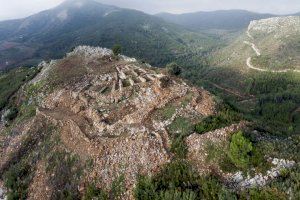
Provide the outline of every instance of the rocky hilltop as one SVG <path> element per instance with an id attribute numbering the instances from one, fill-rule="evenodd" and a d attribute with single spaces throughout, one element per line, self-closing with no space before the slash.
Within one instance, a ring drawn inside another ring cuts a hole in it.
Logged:
<path id="1" fill-rule="evenodd" d="M 52 61 L 48 63 L 44 62 L 39 65 L 40 73 L 31 81 L 20 89 L 15 98 L 16 103 L 20 104 L 20 115 L 13 124 L 4 129 L 0 139 L 2 143 L 0 158 L 0 175 L 16 164 L 24 164 L 31 181 L 28 187 L 28 199 L 49 199 L 58 198 L 59 192 L 76 191 L 81 194 L 85 191 L 87 184 L 95 181 L 101 188 L 109 188 L 118 177 L 123 177 L 126 189 L 124 199 L 131 198 L 138 174 L 152 175 L 158 172 L 164 164 L 168 163 L 174 155 L 170 151 L 171 140 L 168 131 L 168 127 L 177 117 L 187 117 L 192 120 L 197 120 L 213 114 L 215 110 L 215 103 L 212 96 L 205 90 L 192 87 L 180 79 L 168 75 L 162 71 L 154 68 L 147 64 L 140 63 L 134 59 L 123 56 L 114 57 L 111 50 L 84 46 L 76 48 L 63 59 Z"/>
<path id="2" fill-rule="evenodd" d="M 277 37 L 284 36 L 288 37 L 290 33 L 291 34 L 299 34 L 300 32 L 300 17 L 298 16 L 289 16 L 287 17 L 277 17 L 259 20 L 257 20 L 251 21 L 250 25 L 248 26 L 248 30 L 252 32 L 263 32 L 268 34 L 275 33 Z"/>

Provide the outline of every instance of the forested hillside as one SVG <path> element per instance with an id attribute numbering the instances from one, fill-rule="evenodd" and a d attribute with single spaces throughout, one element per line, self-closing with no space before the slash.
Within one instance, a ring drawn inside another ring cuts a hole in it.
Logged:
<path id="1" fill-rule="evenodd" d="M 244 10 L 220 10 L 222 11 L 200 12 L 180 14 L 161 13 L 156 15 L 162 18 L 168 22 L 171 22 L 185 27 L 194 30 L 205 30 L 209 29 L 230 30 L 238 30 L 246 28 L 252 20 L 254 20 L 272 17 L 276 15 L 268 14 L 263 14 L 251 12 Z"/>
<path id="2" fill-rule="evenodd" d="M 61 57 L 67 52 L 77 45 L 88 45 L 112 48 L 116 44 L 120 44 L 124 54 L 137 57 L 157 66 L 161 66 L 177 58 L 187 57 L 191 55 L 195 55 L 199 56 L 214 47 L 217 42 L 215 38 L 207 34 L 193 33 L 175 25 L 170 24 L 157 17 L 149 15 L 139 11 L 118 8 L 101 4 L 92 0 L 78 0 L 74 1 L 67 1 L 55 8 L 48 10 L 42 12 L 24 19 L 0 22 L 0 68 L 34 65 L 41 61 Z"/>

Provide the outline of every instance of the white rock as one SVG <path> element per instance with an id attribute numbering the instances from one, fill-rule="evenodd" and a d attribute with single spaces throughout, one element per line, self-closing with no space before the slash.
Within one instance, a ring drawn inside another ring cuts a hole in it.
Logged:
<path id="1" fill-rule="evenodd" d="M 243 181 L 244 178 L 243 177 L 242 172 L 238 171 L 240 172 L 238 172 L 234 174 L 232 179 L 233 179 L 234 182 L 238 183 L 242 181 Z"/>

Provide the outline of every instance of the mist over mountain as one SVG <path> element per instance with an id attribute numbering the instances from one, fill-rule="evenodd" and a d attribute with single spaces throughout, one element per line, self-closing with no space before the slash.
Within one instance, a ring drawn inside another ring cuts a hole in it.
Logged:
<path id="1" fill-rule="evenodd" d="M 114 6 L 104 5 L 92 0 L 69 0 L 54 8 L 23 19 L 0 22 L 0 67 L 3 68 L 21 65 L 29 65 L 36 64 L 42 60 L 60 57 L 77 45 L 89 45 L 106 47 L 110 48 L 115 44 L 122 44 L 124 54 L 137 57 L 157 65 L 164 64 L 168 62 L 178 54 L 182 54 L 189 50 L 188 44 L 190 40 L 191 35 L 199 41 L 204 41 L 209 37 L 203 35 L 192 33 L 172 24 L 167 23 L 158 17 L 149 15 L 139 11 L 119 8 Z"/>
<path id="2" fill-rule="evenodd" d="M 241 29 L 247 27 L 252 20 L 256 20 L 276 16 L 271 14 L 262 14 L 248 11 L 244 10 L 219 10 L 221 11 L 201 12 L 190 13 L 182 14 L 178 14 L 162 13 L 155 15 L 164 19 L 169 22 L 175 23 L 194 30 L 217 29 Z"/>

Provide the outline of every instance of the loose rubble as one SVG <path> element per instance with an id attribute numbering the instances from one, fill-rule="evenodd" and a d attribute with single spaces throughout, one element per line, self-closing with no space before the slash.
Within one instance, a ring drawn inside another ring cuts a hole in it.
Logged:
<path id="1" fill-rule="evenodd" d="M 296 163 L 292 161 L 281 159 L 274 158 L 271 162 L 274 166 L 269 170 L 267 171 L 265 175 L 264 175 L 260 173 L 258 174 L 253 177 L 249 177 L 245 178 L 242 172 L 237 172 L 231 177 L 231 181 L 232 181 L 236 188 L 243 189 L 265 186 L 268 182 L 280 176 L 282 172 L 282 170 L 292 168 Z"/>
<path id="2" fill-rule="evenodd" d="M 167 132 L 167 128 L 177 116 L 194 116 L 200 118 L 208 116 L 215 112 L 215 104 L 212 96 L 205 90 L 191 87 L 181 80 L 173 78 L 154 69 L 148 65 L 143 66 L 134 59 L 119 55 L 119 59 L 113 58 L 111 50 L 96 47 L 80 46 L 67 55 L 64 59 L 41 64 L 41 72 L 30 84 L 51 83 L 52 79 L 48 77 L 52 75 L 58 85 L 48 93 L 44 93 L 38 103 L 35 118 L 25 125 L 31 127 L 31 132 L 36 125 L 35 120 L 51 123 L 60 130 L 60 139 L 67 151 L 78 155 L 82 161 L 93 159 L 93 169 L 82 179 L 83 183 L 92 181 L 96 178 L 102 181 L 101 187 L 109 188 L 114 179 L 124 173 L 125 179 L 126 193 L 123 199 L 132 199 L 132 192 L 136 182 L 137 174 L 144 174 L 151 175 L 159 172 L 162 166 L 171 160 L 173 155 L 169 152 L 170 139 Z M 158 121 L 154 112 L 170 104 L 176 106 L 176 111 L 172 117 L 165 121 Z M 34 184 L 45 184 L 40 179 L 45 176 L 40 165 Z M 29 133 L 25 129 L 18 137 L 10 139 L 18 145 L 23 135 Z M 78 73 L 78 78 L 65 81 L 66 74 Z M 10 155 L 14 150 L 8 146 L 4 151 Z M 8 162 L 9 158 L 5 157 L 0 164 L 4 165 Z M 55 74 L 64 74 L 59 80 Z M 39 197 L 43 196 L 47 199 L 47 194 L 38 194 Z M 31 185 L 30 192 L 34 192 Z M 181 101 L 187 101 L 184 105 Z"/>
<path id="3" fill-rule="evenodd" d="M 219 144 L 222 142 L 227 140 L 231 135 L 233 133 L 240 130 L 244 127 L 245 127 L 246 123 L 242 121 L 242 122 L 220 129 L 203 134 L 194 133 L 187 138 L 186 141 L 188 148 L 188 153 L 187 157 L 193 164 L 197 170 L 200 174 L 205 174 L 211 171 L 211 166 L 206 162 L 207 153 L 205 148 L 207 143 L 210 142 L 215 144 Z"/>
<path id="4" fill-rule="evenodd" d="M 0 187 L 0 200 L 6 200 L 7 198 L 5 194 L 6 194 L 6 191 Z"/>
<path id="5" fill-rule="evenodd" d="M 289 16 L 285 17 L 276 17 L 265 19 L 251 21 L 251 22 L 248 29 L 249 31 L 258 32 L 263 32 L 268 34 L 275 33 L 275 38 L 279 38 L 280 37 L 289 35 L 289 32 L 296 32 L 300 33 L 300 17 L 298 16 Z M 277 30 L 282 30 L 280 31 Z"/>

